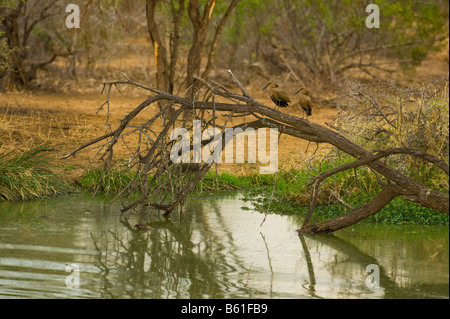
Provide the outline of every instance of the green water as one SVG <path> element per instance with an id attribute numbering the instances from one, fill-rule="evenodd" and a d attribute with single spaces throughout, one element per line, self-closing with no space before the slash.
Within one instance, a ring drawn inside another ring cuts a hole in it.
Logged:
<path id="1" fill-rule="evenodd" d="M 244 204 L 236 194 L 206 197 L 188 201 L 182 213 L 174 213 L 169 220 L 151 210 L 120 216 L 120 205 L 107 205 L 100 200 L 72 197 L 22 203 L 0 203 L 0 298 L 327 298 L 449 298 L 449 231 L 447 227 L 395 226 L 363 224 L 328 235 L 299 237 L 296 231 L 303 220 L 292 216 L 269 215 L 261 227 L 264 216 L 259 213 L 240 209 Z M 135 229 L 135 224 L 148 224 L 152 230 Z"/>

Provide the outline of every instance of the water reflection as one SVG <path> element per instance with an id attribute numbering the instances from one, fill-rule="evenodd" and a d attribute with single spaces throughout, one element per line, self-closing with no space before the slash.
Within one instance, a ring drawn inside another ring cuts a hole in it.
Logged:
<path id="1" fill-rule="evenodd" d="M 449 255 L 448 228 L 410 226 L 392 227 L 363 224 L 352 229 L 343 230 L 334 235 L 320 235 L 300 236 L 294 231 L 300 227 L 302 220 L 291 216 L 268 215 L 262 227 L 263 214 L 241 210 L 243 205 L 238 196 L 207 196 L 187 202 L 182 212 L 176 213 L 169 219 L 151 209 L 120 215 L 120 206 L 108 206 L 99 201 L 92 201 L 80 198 L 56 199 L 26 203 L 0 204 L 0 297 L 75 298 L 331 298 L 449 298 Z M 379 270 L 380 289 L 373 289 L 366 285 L 367 265 L 376 265 Z M 79 265 L 80 287 L 73 289 L 67 287 L 67 265 Z M 148 225 L 149 229 L 135 228 L 137 224 Z"/>
<path id="2" fill-rule="evenodd" d="M 228 274 L 245 274 L 249 271 L 242 265 L 231 242 L 227 244 L 222 241 L 232 240 L 232 236 L 225 238 L 217 236 L 208 223 L 204 210 L 197 210 L 188 218 L 185 214 L 174 220 L 153 214 L 139 214 L 136 221 L 136 216 L 121 217 L 121 222 L 129 232 L 114 231 L 93 235 L 94 244 L 98 252 L 97 261 L 103 275 L 103 288 L 108 297 L 115 298 L 121 297 L 140 298 L 150 297 L 155 298 L 222 298 L 237 295 L 251 297 L 254 292 L 247 288 L 243 280 L 229 281 Z M 147 231 L 137 229 L 133 226 L 137 222 L 144 223 L 150 226 L 153 230 Z"/>
<path id="3" fill-rule="evenodd" d="M 448 272 L 446 273 L 447 277 L 442 283 L 429 286 L 422 284 L 414 284 L 403 286 L 399 284 L 388 275 L 386 270 L 377 259 L 363 252 L 356 246 L 333 235 L 320 234 L 322 235 L 308 235 L 313 237 L 323 245 L 346 256 L 345 259 L 336 258 L 328 263 L 328 267 L 334 275 L 347 275 L 350 277 L 352 274 L 351 268 L 342 265 L 345 264 L 353 265 L 352 269 L 358 269 L 354 267 L 359 265 L 359 269 L 367 269 L 367 265 L 375 265 L 378 270 L 380 287 L 376 288 L 368 287 L 367 282 L 359 282 L 357 296 L 375 298 L 422 298 L 426 297 L 433 298 L 444 298 L 448 292 L 449 288 L 448 281 Z M 308 288 L 312 296 L 318 297 L 315 291 L 315 278 L 314 267 L 304 238 L 309 236 L 299 235 L 305 255 L 310 281 Z M 351 283 L 346 283 L 348 287 L 340 291 L 339 297 L 353 297 L 349 294 L 353 289 L 348 289 Z M 426 291 L 426 296 L 422 293 Z"/>

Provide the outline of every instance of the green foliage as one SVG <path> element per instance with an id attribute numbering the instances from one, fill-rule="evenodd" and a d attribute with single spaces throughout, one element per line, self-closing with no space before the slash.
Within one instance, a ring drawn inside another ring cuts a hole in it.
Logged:
<path id="1" fill-rule="evenodd" d="M 129 182 L 133 179 L 135 172 L 128 170 L 124 171 L 119 169 L 113 170 L 106 174 L 102 177 L 103 173 L 103 169 L 100 168 L 87 171 L 79 181 L 78 183 L 84 190 L 93 191 L 96 189 L 100 181 L 99 191 L 105 193 L 113 192 L 117 192 L 124 188 Z"/>
<path id="2" fill-rule="evenodd" d="M 245 189 L 244 195 L 244 199 L 251 204 L 251 208 L 266 214 L 267 210 L 272 213 L 306 215 L 308 211 L 311 189 L 301 182 L 295 183 L 291 182 L 297 178 L 301 179 L 305 177 L 305 172 L 295 171 L 279 173 L 277 180 L 277 188 L 272 201 L 270 200 L 273 182 L 269 183 L 256 184 L 252 187 Z M 413 224 L 449 226 L 449 216 L 427 208 L 421 207 L 414 203 L 407 201 L 402 198 L 396 198 L 376 214 L 364 220 L 364 222 L 390 224 Z M 347 202 L 355 207 L 362 205 L 367 202 L 369 198 L 375 196 L 376 181 L 368 176 L 362 176 L 358 173 L 359 181 L 366 179 L 366 182 L 372 189 L 365 193 L 360 187 L 361 184 L 354 179 L 343 176 L 336 176 L 332 177 L 333 181 L 327 181 L 328 185 L 333 184 L 333 186 L 342 185 L 342 189 L 346 190 L 339 195 L 346 195 Z M 350 208 L 341 205 L 333 198 L 329 194 L 326 190 L 329 186 L 324 186 L 320 197 L 318 206 L 316 206 L 313 216 L 312 222 L 320 222 L 341 216 L 350 211 Z M 352 189 L 351 193 L 348 189 Z"/>
<path id="3" fill-rule="evenodd" d="M 390 43 L 397 44 L 393 51 L 397 57 L 408 60 L 415 65 L 419 64 L 430 50 L 439 46 L 438 40 L 444 38 L 448 33 L 446 26 L 448 18 L 436 1 L 429 1 L 409 0 L 396 3 L 392 3 L 391 1 L 384 0 L 374 2 L 379 5 L 382 13 L 383 25 L 384 29 L 382 33 Z M 409 62 L 402 62 L 406 66 Z"/>
<path id="4" fill-rule="evenodd" d="M 12 0 L 0 0 L 0 5 L 6 6 L 12 8 L 16 8 L 17 6 L 17 5 L 16 1 Z"/>
<path id="5" fill-rule="evenodd" d="M 52 160 L 48 155 L 55 151 L 54 147 L 44 144 L 25 151 L 20 151 L 16 149 L 0 152 L 0 199 L 11 201 L 26 200 L 42 198 L 63 193 L 68 190 L 67 184 L 54 174 L 52 167 Z"/>
<path id="6" fill-rule="evenodd" d="M 422 207 L 401 198 L 397 198 L 392 201 L 381 211 L 367 219 L 370 222 L 389 224 L 420 224 L 424 225 L 449 226 L 449 216 L 433 210 Z"/>
<path id="7" fill-rule="evenodd" d="M 310 198 L 311 188 L 306 186 L 311 179 L 312 171 L 321 170 L 329 170 L 334 162 L 316 164 L 313 170 L 301 170 L 279 171 L 277 175 L 267 175 L 253 174 L 238 176 L 228 173 L 222 173 L 217 175 L 213 172 L 208 172 L 202 182 L 197 186 L 196 191 L 191 195 L 196 196 L 203 191 L 242 191 L 243 199 L 251 205 L 251 208 L 266 214 L 268 208 L 271 213 L 284 214 L 293 214 L 306 215 Z M 416 205 L 401 198 L 397 198 L 386 206 L 383 210 L 365 220 L 367 222 L 391 224 L 449 225 L 449 216 Z M 346 195 L 349 204 L 356 206 L 364 204 L 370 197 L 375 196 L 378 187 L 377 182 L 366 168 L 358 172 L 357 180 L 352 174 L 344 172 L 327 179 L 323 188 L 326 190 L 341 184 L 342 193 L 336 190 L 342 196 Z M 329 192 L 323 191 L 319 199 L 319 205 L 316 207 L 313 220 L 318 222 L 337 217 L 349 212 L 349 208 L 337 203 L 334 197 L 330 196 Z M 110 177 L 104 176 L 101 182 L 100 191 L 104 193 L 117 192 L 130 182 L 134 176 L 133 172 L 125 172 L 118 170 L 113 170 Z M 102 174 L 102 169 L 96 169 L 87 172 L 79 181 L 79 185 L 85 190 L 94 191 Z M 275 192 L 271 202 L 273 186 L 276 178 L 276 185 Z M 350 156 L 344 160 L 350 162 Z"/>

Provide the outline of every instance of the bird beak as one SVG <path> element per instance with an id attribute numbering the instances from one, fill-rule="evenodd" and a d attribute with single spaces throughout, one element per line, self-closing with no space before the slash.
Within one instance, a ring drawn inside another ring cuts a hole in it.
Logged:
<path id="1" fill-rule="evenodd" d="M 294 95 L 296 95 L 301 91 L 299 90 L 295 92 Z"/>
<path id="2" fill-rule="evenodd" d="M 268 84 L 261 90 L 265 90 L 269 85 L 269 82 Z"/>

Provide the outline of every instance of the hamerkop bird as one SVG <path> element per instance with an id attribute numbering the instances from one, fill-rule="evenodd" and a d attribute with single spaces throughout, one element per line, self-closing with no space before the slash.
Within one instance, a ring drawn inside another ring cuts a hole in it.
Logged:
<path id="1" fill-rule="evenodd" d="M 276 106 L 281 107 L 287 107 L 291 100 L 283 90 L 281 90 L 277 84 L 272 82 L 270 82 L 262 89 L 264 90 L 269 87 L 269 94 L 273 102 L 274 102 Z"/>
<path id="2" fill-rule="evenodd" d="M 299 98 L 299 103 L 303 110 L 303 118 L 304 116 L 305 111 L 307 116 L 307 117 L 312 115 L 312 104 L 310 96 L 309 98 L 309 94 L 308 90 L 302 87 L 294 94 L 296 95 L 300 93 Z"/>

